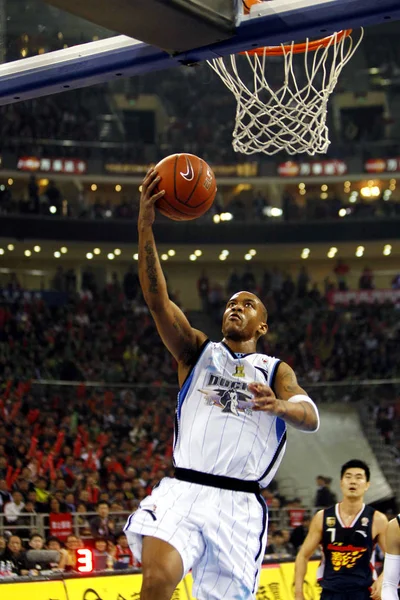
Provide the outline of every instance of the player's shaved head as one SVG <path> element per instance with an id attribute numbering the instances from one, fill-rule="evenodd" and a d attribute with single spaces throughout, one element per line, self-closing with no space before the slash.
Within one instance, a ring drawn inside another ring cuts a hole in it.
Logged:
<path id="1" fill-rule="evenodd" d="M 228 302 L 228 304 L 231 300 L 235 300 L 240 295 L 245 295 L 249 297 L 249 299 L 255 300 L 258 308 L 260 309 L 263 321 L 266 323 L 268 319 L 268 312 L 266 307 L 259 297 L 253 293 L 245 290 L 238 292 L 231 296 L 231 297 Z M 246 299 L 245 297 L 244 300 Z"/>

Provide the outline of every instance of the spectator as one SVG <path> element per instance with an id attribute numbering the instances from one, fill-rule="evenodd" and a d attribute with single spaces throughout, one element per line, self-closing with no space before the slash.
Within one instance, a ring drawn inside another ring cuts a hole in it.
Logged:
<path id="1" fill-rule="evenodd" d="M 7 548 L 3 556 L 3 559 L 5 562 L 10 561 L 12 565 L 13 572 L 19 575 L 28 575 L 29 571 L 29 565 L 26 554 L 25 550 L 23 550 L 22 542 L 20 537 L 15 535 L 11 535 L 8 541 Z"/>
<path id="2" fill-rule="evenodd" d="M 115 562 L 114 567 L 117 568 L 140 567 L 140 563 L 136 560 L 129 546 L 126 536 L 123 532 L 119 532 L 117 536 L 116 535 L 117 543 L 115 550 Z"/>
<path id="3" fill-rule="evenodd" d="M 37 502 L 43 506 L 47 504 L 49 500 L 50 494 L 50 493 L 47 489 L 48 484 L 46 479 L 42 477 L 40 477 L 37 482 L 37 484 L 35 488 Z"/>
<path id="4" fill-rule="evenodd" d="M 15 491 L 12 496 L 12 501 L 7 503 L 4 509 L 4 513 L 6 517 L 7 523 L 12 524 L 16 524 L 18 519 L 22 512 L 25 506 L 21 492 Z"/>
<path id="5" fill-rule="evenodd" d="M 2 535 L 0 535 L 0 560 L 3 560 L 3 557 L 6 551 L 7 545 L 7 543 L 6 538 Z"/>
<path id="6" fill-rule="evenodd" d="M 339 291 L 347 291 L 348 289 L 347 280 L 347 276 L 350 270 L 349 266 L 342 259 L 338 259 L 337 263 L 334 269 L 334 272 L 336 276 Z"/>
<path id="7" fill-rule="evenodd" d="M 48 538 L 46 546 L 50 550 L 54 550 L 60 552 L 60 559 L 56 567 L 52 566 L 54 570 L 56 568 L 60 570 L 64 570 L 68 560 L 69 555 L 66 549 L 62 547 L 60 540 L 56 536 L 52 536 Z"/>
<path id="8" fill-rule="evenodd" d="M 202 311 L 205 313 L 207 313 L 209 305 L 209 294 L 210 288 L 209 283 L 209 279 L 205 271 L 203 270 L 201 275 L 198 280 L 197 284 L 198 294 L 201 301 Z"/>
<path id="9" fill-rule="evenodd" d="M 299 298 L 304 298 L 306 297 L 310 280 L 307 269 L 303 266 L 300 270 L 297 279 L 297 294 Z"/>
<path id="10" fill-rule="evenodd" d="M 316 477 L 317 491 L 315 498 L 314 506 L 318 508 L 326 508 L 330 507 L 335 504 L 336 500 L 336 495 L 328 488 L 332 480 L 333 479 L 320 475 Z"/>
<path id="11" fill-rule="evenodd" d="M 114 559 L 112 555 L 108 550 L 107 539 L 103 537 L 99 537 L 95 539 L 94 544 L 93 556 L 94 558 L 94 569 L 99 571 L 107 569 L 108 570 L 113 568 Z"/>
<path id="12" fill-rule="evenodd" d="M 370 290 L 374 289 L 374 284 L 373 279 L 374 279 L 372 270 L 368 267 L 365 267 L 360 277 L 359 282 L 359 289 L 362 290 Z"/>
<path id="13" fill-rule="evenodd" d="M 311 520 L 308 515 L 304 515 L 302 521 L 301 525 L 298 526 L 293 529 L 290 536 L 290 542 L 292 545 L 296 554 L 303 543 L 307 535 L 309 528 Z"/>
<path id="14" fill-rule="evenodd" d="M 109 518 L 109 504 L 106 502 L 99 502 L 96 507 L 96 510 L 99 516 L 93 517 L 90 521 L 90 526 L 92 534 L 95 539 L 101 537 L 107 539 L 112 539 L 115 532 L 115 524 L 113 520 Z"/>
<path id="15" fill-rule="evenodd" d="M 7 503 L 12 502 L 12 496 L 8 489 L 7 483 L 5 479 L 0 479 L 0 512 L 3 512 L 3 508 Z"/>
<path id="16" fill-rule="evenodd" d="M 80 546 L 80 539 L 73 534 L 69 534 L 66 540 L 66 547 L 67 555 L 65 565 L 66 570 L 76 570 L 76 551 Z"/>
<path id="17" fill-rule="evenodd" d="M 285 541 L 285 537 L 282 530 L 277 530 L 272 532 L 271 539 L 271 543 L 267 546 L 265 554 L 268 555 L 282 556 L 286 556 L 291 555 L 291 549 L 289 543 Z"/>

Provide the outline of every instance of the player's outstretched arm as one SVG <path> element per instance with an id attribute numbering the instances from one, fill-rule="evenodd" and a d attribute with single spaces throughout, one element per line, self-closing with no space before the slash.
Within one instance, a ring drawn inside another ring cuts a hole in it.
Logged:
<path id="1" fill-rule="evenodd" d="M 381 596 L 382 600 L 398 600 L 397 590 L 400 580 L 400 528 L 397 519 L 394 519 L 389 522 L 386 533 L 386 550 L 384 566 L 383 579 L 382 594 Z"/>
<path id="2" fill-rule="evenodd" d="M 155 321 L 159 333 L 165 345 L 174 357 L 180 364 L 190 365 L 192 357 L 196 355 L 198 349 L 206 338 L 205 334 L 191 327 L 186 317 L 177 305 L 170 300 L 168 293 L 166 281 L 161 266 L 152 229 L 155 218 L 155 203 L 165 193 L 162 191 L 154 193 L 160 180 L 155 170 L 151 169 L 147 174 L 142 185 L 138 223 L 139 253 L 139 279 L 144 298 Z"/>
<path id="3" fill-rule="evenodd" d="M 269 386 L 259 383 L 253 383 L 249 385 L 250 391 L 254 394 L 255 410 L 259 410 L 268 412 L 282 418 L 285 422 L 299 430 L 306 432 L 314 432 L 318 430 L 319 426 L 319 415 L 318 410 L 315 404 L 302 388 L 298 384 L 296 376 L 293 370 L 290 366 L 283 362 L 279 364 L 274 385 L 277 396 Z"/>
<path id="4" fill-rule="evenodd" d="M 308 562 L 311 557 L 322 541 L 323 521 L 324 510 L 321 510 L 314 516 L 311 522 L 308 534 L 296 557 L 295 564 L 295 600 L 304 600 L 303 591 L 303 587 L 307 569 Z"/>

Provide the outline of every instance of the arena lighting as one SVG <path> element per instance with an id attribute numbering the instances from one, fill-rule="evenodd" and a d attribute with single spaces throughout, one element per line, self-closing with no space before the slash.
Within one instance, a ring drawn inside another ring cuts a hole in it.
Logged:
<path id="1" fill-rule="evenodd" d="M 362 246 L 358 246 L 360 247 L 357 247 L 355 255 L 357 256 L 355 257 L 362 257 L 364 254 L 365 248 Z"/>
<path id="2" fill-rule="evenodd" d="M 112 217 L 112 212 L 111 210 L 107 210 L 105 213 L 105 217 L 109 218 Z"/>
<path id="3" fill-rule="evenodd" d="M 305 183 L 300 183 L 298 187 L 299 187 L 299 190 L 304 190 L 306 187 Z"/>
<path id="4" fill-rule="evenodd" d="M 4 191 L 5 190 L 5 186 L 3 185 L 4 184 L 0 185 L 0 191 Z"/>
<path id="5" fill-rule="evenodd" d="M 96 189 L 98 189 L 96 184 L 92 184 L 90 189 L 94 192 L 98 190 Z"/>
<path id="6" fill-rule="evenodd" d="M 331 247 L 327 254 L 327 257 L 330 258 L 334 258 L 336 256 L 338 249 L 335 247 Z"/>
<path id="7" fill-rule="evenodd" d="M 141 194 L 143 187 L 141 184 L 138 189 Z"/>
<path id="8" fill-rule="evenodd" d="M 123 187 L 119 184 L 118 183 L 115 187 L 115 191 L 117 192 L 121 192 L 122 188 Z"/>
<path id="9" fill-rule="evenodd" d="M 24 251 L 24 255 L 27 257 L 30 257 L 32 253 L 29 249 L 28 249 Z"/>
<path id="10" fill-rule="evenodd" d="M 7 248 L 9 251 L 13 251 L 14 249 L 14 245 L 12 244 L 8 244 Z"/>
<path id="11" fill-rule="evenodd" d="M 8 183 L 9 186 L 12 186 L 14 182 L 15 181 L 11 178 L 9 178 L 7 183 Z"/>
<path id="12" fill-rule="evenodd" d="M 325 192 L 324 192 L 320 194 L 320 198 L 323 200 L 326 200 L 328 198 L 328 194 Z"/>
<path id="13" fill-rule="evenodd" d="M 361 188 L 360 192 L 363 197 L 366 198 L 375 198 L 379 196 L 380 194 L 380 187 L 376 186 L 371 185 L 371 186 Z"/>
<path id="14" fill-rule="evenodd" d="M 244 259 L 247 261 L 253 260 L 251 259 L 253 258 L 251 254 L 247 253 L 246 255 L 245 253 Z"/>
<path id="15" fill-rule="evenodd" d="M 116 256 L 120 256 L 121 254 L 121 250 L 119 248 L 115 248 L 117 249 L 114 249 L 114 253 Z"/>
<path id="16" fill-rule="evenodd" d="M 391 254 L 392 250 L 392 246 L 389 244 L 388 244 L 384 246 L 383 253 L 384 256 L 389 256 Z"/>
<path id="17" fill-rule="evenodd" d="M 94 568 L 93 559 L 93 554 L 91 550 L 87 548 L 80 548 L 76 550 L 76 555 L 77 571 L 81 573 L 88 573 L 92 572 Z"/>
<path id="18" fill-rule="evenodd" d="M 255 256 L 257 253 L 258 252 L 254 249 L 250 249 L 248 253 L 252 256 Z"/>
<path id="19" fill-rule="evenodd" d="M 338 211 L 338 215 L 341 217 L 345 217 L 347 213 L 345 208 L 343 208 Z"/>
<path id="20" fill-rule="evenodd" d="M 174 249 L 170 249 L 169 251 L 168 249 L 168 254 L 171 258 L 172 257 L 176 255 L 176 251 Z"/>
<path id="21" fill-rule="evenodd" d="M 57 208 L 53 205 L 49 207 L 49 209 L 50 213 L 55 214 L 57 212 Z"/>
<path id="22" fill-rule="evenodd" d="M 219 256 L 219 260 L 221 261 L 225 261 L 227 259 L 227 255 L 225 254 L 220 254 Z"/>
<path id="23" fill-rule="evenodd" d="M 167 261 L 169 257 L 168 254 L 164 253 L 161 255 L 161 259 L 164 261 Z"/>
<path id="24" fill-rule="evenodd" d="M 302 250 L 301 257 L 304 260 L 308 259 L 308 258 L 310 254 L 310 250 L 309 248 L 305 248 Z"/>
<path id="25" fill-rule="evenodd" d="M 93 251 L 94 254 L 96 255 L 100 255 L 101 251 L 99 248 L 95 248 Z"/>
<path id="26" fill-rule="evenodd" d="M 93 259 L 93 254 L 90 252 L 89 251 L 86 255 L 86 258 L 90 260 Z"/>
<path id="27" fill-rule="evenodd" d="M 270 207 L 268 206 L 263 209 L 263 214 L 264 214 L 269 217 L 278 217 L 282 216 L 283 212 L 282 209 L 281 209 L 277 207 Z"/>
<path id="28" fill-rule="evenodd" d="M 224 255 L 228 256 L 229 254 L 229 250 L 225 249 L 224 248 L 221 252 L 221 255 Z"/>
<path id="29" fill-rule="evenodd" d="M 34 252 L 39 253 L 41 251 L 41 247 L 39 245 L 35 245 L 33 249 L 34 249 Z"/>
<path id="30" fill-rule="evenodd" d="M 62 254 L 66 254 L 68 252 L 68 248 L 64 246 L 60 248 L 60 250 Z"/>
<path id="31" fill-rule="evenodd" d="M 0 248 L 0 255 L 4 255 L 5 252 L 3 248 Z"/>
<path id="32" fill-rule="evenodd" d="M 220 216 L 219 214 L 215 214 L 213 217 L 213 222 L 216 224 L 220 223 Z"/>
<path id="33" fill-rule="evenodd" d="M 306 195 L 306 191 L 307 190 L 304 189 L 300 190 L 300 195 Z"/>
<path id="34" fill-rule="evenodd" d="M 388 189 L 384 191 L 383 196 L 383 200 L 385 201 L 389 201 L 392 195 L 392 191 L 389 189 Z"/>
<path id="35" fill-rule="evenodd" d="M 358 198 L 358 192 L 354 191 L 350 194 L 349 201 L 351 203 L 356 203 Z"/>
<path id="36" fill-rule="evenodd" d="M 138 253 L 134 253 L 136 254 L 133 254 L 133 259 L 137 261 L 139 257 Z"/>
<path id="37" fill-rule="evenodd" d="M 198 249 L 194 251 L 194 253 L 196 256 L 197 257 L 203 256 L 202 255 L 202 251 Z"/>
<path id="38" fill-rule="evenodd" d="M 55 251 L 54 253 L 54 257 L 56 258 L 60 258 L 61 257 L 61 253 L 59 251 Z"/>
<path id="39" fill-rule="evenodd" d="M 114 260 L 115 257 L 113 253 L 109 253 L 108 252 L 107 257 L 109 260 Z"/>
<path id="40" fill-rule="evenodd" d="M 323 192 L 327 192 L 328 190 L 328 185 L 325 184 L 321 186 L 321 191 Z"/>
<path id="41" fill-rule="evenodd" d="M 220 220 L 223 221 L 229 221 L 233 220 L 234 217 L 232 213 L 228 212 L 224 212 L 220 214 Z"/>
<path id="42" fill-rule="evenodd" d="M 191 254 L 189 257 L 189 258 L 191 261 L 195 261 L 197 260 L 197 256 L 195 254 Z"/>

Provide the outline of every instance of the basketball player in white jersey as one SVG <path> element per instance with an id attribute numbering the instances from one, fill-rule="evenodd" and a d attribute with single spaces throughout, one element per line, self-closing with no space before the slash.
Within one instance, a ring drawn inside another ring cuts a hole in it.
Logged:
<path id="1" fill-rule="evenodd" d="M 153 193 L 160 179 L 155 170 L 150 170 L 143 183 L 138 224 L 139 236 L 139 275 L 142 291 L 163 342 L 178 362 L 179 393 L 176 414 L 174 449 L 175 477 L 163 479 L 129 518 L 124 530 L 134 554 L 142 563 L 143 577 L 140 600 L 170 600 L 178 583 L 191 569 L 194 581 L 193 595 L 199 600 L 246 600 L 255 598 L 267 535 L 267 509 L 259 491 L 269 484 L 276 472 L 285 450 L 287 424 L 306 432 L 315 432 L 319 425 L 318 411 L 314 403 L 299 386 L 292 368 L 276 359 L 256 352 L 257 339 L 267 332 L 267 312 L 261 301 L 253 294 L 245 291 L 235 294 L 228 302 L 222 323 L 223 341 L 219 343 L 210 342 L 204 333 L 192 328 L 183 313 L 169 298 L 155 243 L 152 228 L 155 217 L 154 203 L 164 192 Z"/>
<path id="2" fill-rule="evenodd" d="M 384 564 L 384 568 L 382 592 L 382 600 L 399 600 L 398 589 L 400 581 L 400 513 L 398 516 L 389 522 L 386 533 L 386 551 Z"/>

